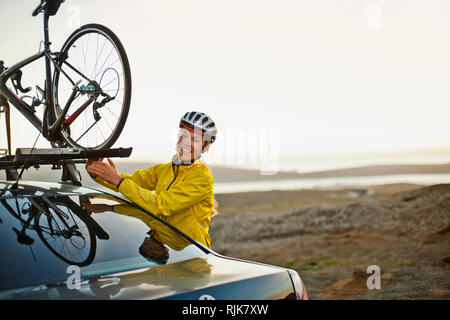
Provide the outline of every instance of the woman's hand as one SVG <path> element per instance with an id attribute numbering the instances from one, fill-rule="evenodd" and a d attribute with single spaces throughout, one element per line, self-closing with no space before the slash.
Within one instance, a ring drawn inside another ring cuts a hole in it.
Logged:
<path id="1" fill-rule="evenodd" d="M 102 162 L 103 160 L 103 158 L 99 158 L 101 159 L 96 160 L 98 159 L 88 159 L 88 161 L 86 163 L 85 168 L 88 172 L 91 177 L 91 178 L 95 179 L 96 177 L 96 175 L 90 173 L 88 169 L 88 167 L 94 163 L 94 162 L 98 161 Z"/>
<path id="2" fill-rule="evenodd" d="M 107 158 L 108 163 L 103 162 L 103 157 L 97 161 L 89 159 L 86 164 L 86 168 L 88 172 L 91 176 L 97 176 L 106 181 L 117 186 L 122 179 L 122 177 L 117 173 L 116 166 L 111 159 Z"/>

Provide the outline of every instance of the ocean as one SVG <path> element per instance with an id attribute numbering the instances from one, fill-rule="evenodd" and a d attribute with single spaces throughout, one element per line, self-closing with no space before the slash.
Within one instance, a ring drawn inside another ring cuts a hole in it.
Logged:
<path id="1" fill-rule="evenodd" d="M 358 187 L 374 185 L 378 185 L 398 183 L 407 183 L 423 185 L 427 185 L 445 183 L 450 183 L 450 174 L 409 174 L 405 175 L 386 175 L 374 176 L 352 177 L 335 177 L 325 178 L 303 179 L 288 179 L 268 181 L 253 181 L 214 183 L 214 192 L 218 194 L 257 191 L 284 190 L 295 190 L 304 189 L 323 188 L 346 187 Z"/>
<path id="2" fill-rule="evenodd" d="M 294 171 L 300 173 L 306 173 L 327 170 L 377 165 L 404 165 L 413 164 L 417 165 L 424 164 L 441 164 L 450 163 L 450 148 L 427 148 L 429 149 L 406 150 L 398 150 L 379 152 L 362 152 L 318 154 L 310 155 L 305 154 L 289 155 L 282 155 L 272 160 L 271 167 L 277 167 L 281 171 Z M 231 165 L 236 165 L 243 168 L 254 169 L 262 169 L 265 165 L 256 163 L 246 165 L 245 161 L 241 163 L 236 161 L 228 164 Z M 212 161 L 207 163 L 214 164 Z"/>

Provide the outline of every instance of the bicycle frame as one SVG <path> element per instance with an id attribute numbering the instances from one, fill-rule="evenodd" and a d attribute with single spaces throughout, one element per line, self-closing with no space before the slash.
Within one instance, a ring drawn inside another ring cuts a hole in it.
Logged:
<path id="1" fill-rule="evenodd" d="M 45 12 L 44 17 L 44 50 L 17 63 L 0 74 L 0 93 L 4 95 L 8 100 L 19 111 L 41 132 L 43 136 L 51 142 L 55 142 L 59 140 L 59 136 L 61 131 L 61 124 L 70 125 L 78 116 L 85 109 L 96 99 L 92 96 L 67 119 L 65 117 L 70 106 L 74 99 L 76 94 L 79 90 L 76 83 L 62 70 L 61 66 L 63 63 L 73 70 L 78 74 L 89 81 L 89 79 L 66 61 L 59 62 L 52 58 L 53 53 L 50 49 L 49 33 L 48 28 L 49 15 Z M 10 79 L 13 74 L 25 66 L 45 57 L 46 80 L 45 78 L 45 107 L 42 121 L 37 117 L 33 108 L 18 97 L 11 89 L 6 86 L 6 82 Z M 52 87 L 53 78 L 51 72 L 51 63 L 57 69 L 70 81 L 73 86 L 72 94 L 66 104 L 66 105 L 56 120 L 50 109 L 55 104 Z"/>
<path id="2" fill-rule="evenodd" d="M 109 234 L 93 219 L 89 215 L 83 207 L 75 202 L 67 196 L 48 197 L 36 198 L 29 196 L 24 198 L 30 206 L 30 210 L 26 213 L 20 208 L 17 199 L 19 194 L 14 197 L 16 210 L 4 199 L 0 199 L 0 204 L 15 218 L 20 221 L 21 229 L 14 227 L 12 228 L 15 232 L 17 236 L 17 241 L 22 244 L 29 245 L 33 244 L 34 239 L 27 235 L 27 230 L 33 230 L 37 232 L 39 237 L 44 245 L 59 258 L 71 264 L 80 265 L 86 265 L 91 263 L 95 257 L 97 248 L 95 236 L 101 239 L 109 239 Z M 58 252 L 52 245 L 54 244 L 44 240 L 43 233 L 52 239 L 59 237 L 65 241 L 71 241 L 72 237 L 81 238 L 85 240 L 84 236 L 79 230 L 79 223 L 84 223 L 89 234 L 95 238 L 89 238 L 89 253 L 83 261 L 66 261 L 70 258 L 63 255 L 65 253 Z M 35 221 L 41 217 L 41 215 L 47 216 L 48 226 L 43 226 Z M 58 204 L 67 209 L 67 213 L 59 208 Z M 21 217 L 25 214 L 28 217 Z"/>
<path id="3" fill-rule="evenodd" d="M 42 132 L 43 128 L 43 123 L 34 113 L 29 105 L 24 102 L 10 89 L 6 85 L 7 80 L 18 70 L 27 65 L 41 58 L 45 55 L 44 50 L 14 65 L 0 75 L 0 91 L 3 95 L 7 97 L 8 101 L 18 109 L 38 130 Z M 44 111 L 44 114 L 48 112 L 47 109 L 48 103 L 54 102 L 51 96 L 50 99 L 48 94 L 46 91 L 46 107 Z"/>

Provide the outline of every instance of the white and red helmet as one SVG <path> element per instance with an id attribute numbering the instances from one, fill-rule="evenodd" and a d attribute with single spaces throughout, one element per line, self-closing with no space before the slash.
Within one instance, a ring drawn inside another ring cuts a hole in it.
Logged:
<path id="1" fill-rule="evenodd" d="M 185 128 L 193 132 L 202 133 L 204 141 L 209 141 L 212 143 L 215 141 L 217 133 L 217 129 L 215 124 L 213 120 L 209 116 L 204 113 L 193 111 L 187 113 L 180 119 L 180 128 Z"/>

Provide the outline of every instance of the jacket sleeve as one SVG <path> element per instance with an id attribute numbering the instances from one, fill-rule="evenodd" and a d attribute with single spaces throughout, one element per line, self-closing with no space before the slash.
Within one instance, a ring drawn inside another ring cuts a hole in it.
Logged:
<path id="1" fill-rule="evenodd" d="M 112 211 L 118 214 L 134 217 L 142 221 L 150 227 L 150 228 L 155 229 L 161 228 L 161 223 L 143 211 L 133 207 L 131 205 L 127 204 L 121 204 L 117 205 L 113 205 L 112 207 Z"/>
<path id="2" fill-rule="evenodd" d="M 155 165 L 157 166 L 150 167 L 146 169 L 139 170 L 131 174 L 118 174 L 122 177 L 130 180 L 134 182 L 143 188 L 150 190 L 155 190 L 159 172 L 161 168 L 161 165 Z M 117 191 L 117 187 L 113 184 L 109 183 L 97 176 L 94 179 L 96 182 L 112 190 Z"/>
<path id="3" fill-rule="evenodd" d="M 139 186 L 136 182 L 129 178 L 125 177 L 119 187 L 119 191 L 131 201 L 154 214 L 161 216 L 169 216 L 192 206 L 208 197 L 213 192 L 212 183 L 212 179 L 201 169 L 199 170 L 194 170 L 187 175 L 184 180 L 175 184 L 168 190 L 164 190 L 157 194 L 153 194 L 150 190 Z"/>

